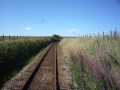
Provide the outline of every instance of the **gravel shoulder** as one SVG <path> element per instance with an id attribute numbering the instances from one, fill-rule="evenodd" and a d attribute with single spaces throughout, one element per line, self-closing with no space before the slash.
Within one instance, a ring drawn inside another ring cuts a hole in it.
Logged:
<path id="1" fill-rule="evenodd" d="M 60 46 L 59 45 L 58 43 L 57 50 L 57 54 L 58 68 L 58 78 L 60 90 L 70 90 L 71 86 L 70 88 L 71 77 L 70 73 L 69 66 L 63 56 L 63 54 Z"/>

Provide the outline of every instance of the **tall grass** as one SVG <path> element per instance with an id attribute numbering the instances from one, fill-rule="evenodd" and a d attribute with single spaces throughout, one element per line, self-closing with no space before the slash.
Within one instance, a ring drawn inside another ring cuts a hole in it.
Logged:
<path id="1" fill-rule="evenodd" d="M 85 90 L 83 89 L 92 90 L 104 90 L 108 89 L 109 90 L 120 89 L 120 77 L 119 79 L 120 73 L 120 39 L 119 35 L 115 32 L 113 33 L 109 33 L 111 34 L 103 37 L 105 38 L 101 37 L 81 38 L 67 38 L 62 40 L 60 44 L 60 45 L 63 49 L 64 56 L 67 57 L 68 61 L 70 64 L 72 73 L 73 73 L 74 82 L 77 84 L 77 88 L 80 89 Z"/>
<path id="2" fill-rule="evenodd" d="M 29 62 L 28 60 L 34 55 L 40 51 L 41 49 L 45 47 L 53 41 L 49 38 L 42 38 L 40 39 L 25 40 L 19 41 L 21 40 L 6 42 L 0 43 L 0 85 L 2 85 L 5 81 L 9 79 L 14 75 L 25 65 Z"/>

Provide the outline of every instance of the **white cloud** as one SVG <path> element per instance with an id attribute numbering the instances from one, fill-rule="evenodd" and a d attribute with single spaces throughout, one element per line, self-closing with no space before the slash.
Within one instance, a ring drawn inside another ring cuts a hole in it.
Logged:
<path id="1" fill-rule="evenodd" d="M 29 27 L 24 28 L 28 31 L 33 30 L 31 29 L 33 28 Z"/>
<path id="2" fill-rule="evenodd" d="M 79 30 L 75 29 L 71 29 L 67 32 L 74 33 L 79 33 Z"/>

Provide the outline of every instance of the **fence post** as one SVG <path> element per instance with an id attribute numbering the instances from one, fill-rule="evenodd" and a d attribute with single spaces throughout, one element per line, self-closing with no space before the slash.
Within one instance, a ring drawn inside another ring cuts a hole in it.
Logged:
<path id="1" fill-rule="evenodd" d="M 9 36 L 9 42 L 10 40 L 10 34 Z"/>
<path id="2" fill-rule="evenodd" d="M 113 38 L 116 39 L 117 39 L 118 36 L 117 31 L 116 29 L 113 34 Z"/>
<path id="3" fill-rule="evenodd" d="M 20 39 L 21 41 L 21 37 L 20 35 Z"/>
<path id="4" fill-rule="evenodd" d="M 99 31 L 98 33 L 98 39 L 99 37 Z"/>
<path id="5" fill-rule="evenodd" d="M 112 38 L 112 31 L 110 31 L 110 38 Z"/>
<path id="6" fill-rule="evenodd" d="M 3 35 L 3 42 L 4 40 L 4 33 Z"/>
<path id="7" fill-rule="evenodd" d="M 13 41 L 14 39 L 14 34 L 12 37 Z"/>
<path id="8" fill-rule="evenodd" d="M 17 36 L 17 41 L 18 39 L 18 34 Z"/>
<path id="9" fill-rule="evenodd" d="M 90 33 L 90 37 L 91 39 L 91 35 Z"/>
<path id="10" fill-rule="evenodd" d="M 93 32 L 93 36 L 95 39 L 95 34 Z"/>
<path id="11" fill-rule="evenodd" d="M 104 38 L 104 31 L 103 33 L 103 40 Z"/>

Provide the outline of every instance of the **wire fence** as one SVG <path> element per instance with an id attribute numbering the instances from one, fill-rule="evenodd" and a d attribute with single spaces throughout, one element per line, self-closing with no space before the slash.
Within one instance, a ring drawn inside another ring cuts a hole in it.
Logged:
<path id="1" fill-rule="evenodd" d="M 32 39 L 39 38 L 45 38 L 45 36 L 17 36 L 13 35 L 15 36 L 12 36 L 8 35 L 10 36 L 3 35 L 1 36 L 0 37 L 0 41 L 7 41 L 20 40 Z"/>
<path id="2" fill-rule="evenodd" d="M 103 32 L 101 33 L 96 33 L 84 35 L 79 36 L 82 38 L 93 38 L 95 37 L 100 38 L 104 38 L 102 39 L 106 38 L 110 39 L 108 38 L 113 38 L 117 39 L 120 38 L 120 32 L 115 31 L 111 31 L 108 33 Z"/>

